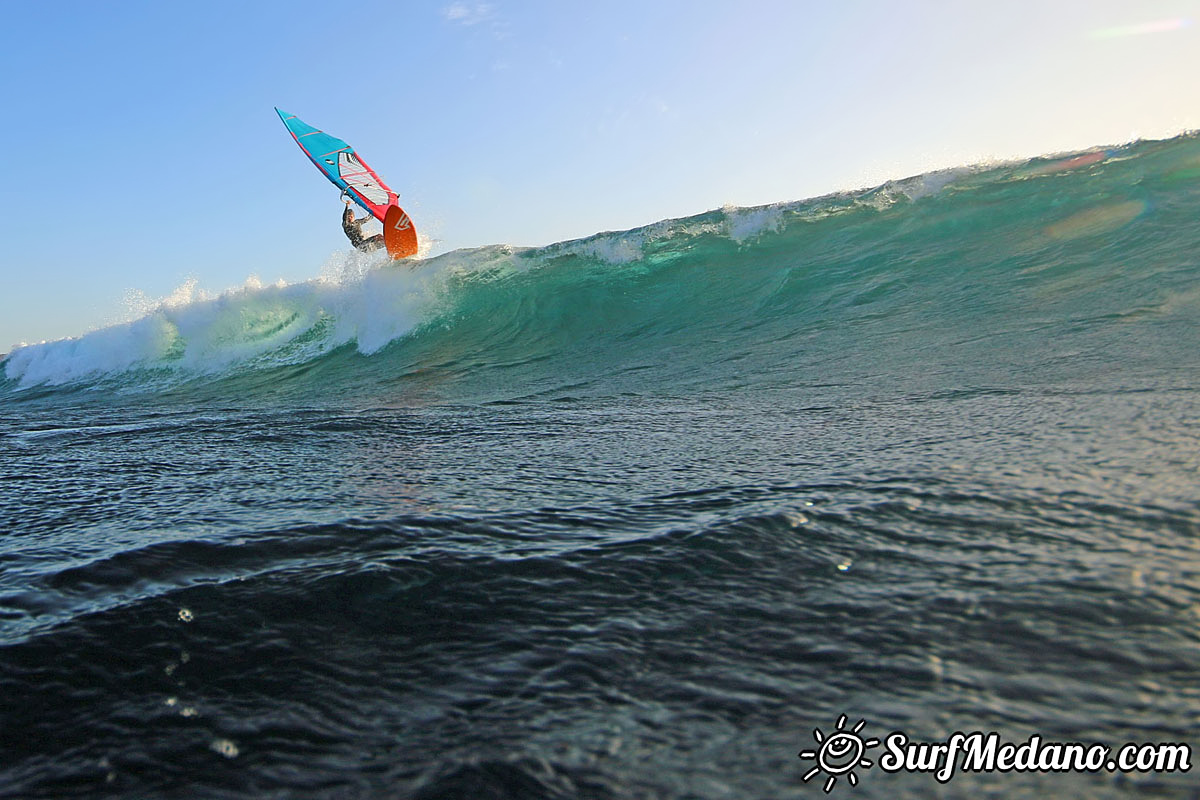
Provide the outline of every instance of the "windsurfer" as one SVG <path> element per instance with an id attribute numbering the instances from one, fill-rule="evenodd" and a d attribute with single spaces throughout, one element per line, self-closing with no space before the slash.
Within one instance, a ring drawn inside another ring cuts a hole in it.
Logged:
<path id="1" fill-rule="evenodd" d="M 353 246 L 362 252 L 370 252 L 384 247 L 384 237 L 382 233 L 366 238 L 362 231 L 362 224 L 374 218 L 369 215 L 360 220 L 356 219 L 348 199 L 344 201 L 346 207 L 342 215 L 342 228 Z"/>

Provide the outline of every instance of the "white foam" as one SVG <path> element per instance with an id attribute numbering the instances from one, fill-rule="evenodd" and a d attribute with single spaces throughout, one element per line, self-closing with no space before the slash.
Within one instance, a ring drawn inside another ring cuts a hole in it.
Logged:
<path id="1" fill-rule="evenodd" d="M 615 266 L 630 264 L 645 259 L 647 246 L 662 240 L 698 237 L 704 235 L 729 234 L 728 224 L 704 219 L 689 218 L 664 220 L 641 228 L 618 232 L 607 232 L 583 239 L 567 241 L 544 248 L 542 252 L 554 255 L 565 253 L 587 257 Z"/>
<path id="2" fill-rule="evenodd" d="M 302 363 L 353 341 L 363 354 L 371 354 L 411 331 L 421 321 L 424 310 L 437 298 L 450 269 L 470 270 L 472 258 L 441 258 L 438 263 L 410 261 L 403 266 L 381 266 L 387 260 L 381 253 L 364 255 L 353 251 L 332 255 L 318 279 L 292 284 L 281 281 L 268 285 L 251 275 L 242 286 L 219 293 L 205 292 L 192 279 L 164 298 L 154 299 L 139 291 L 127 294 L 126 315 L 134 317 L 79 337 L 14 348 L 4 365 L 6 376 L 23 388 L 39 385 L 60 385 L 117 376 L 135 370 L 154 370 L 177 379 L 274 364 Z"/>
<path id="3" fill-rule="evenodd" d="M 783 226 L 785 205 L 770 205 L 753 208 L 741 208 L 730 206 L 724 207 L 728 237 L 740 245 L 759 237 L 767 232 L 778 232 Z"/>
<path id="4" fill-rule="evenodd" d="M 572 243 L 567 249 L 576 254 L 596 259 L 608 264 L 618 265 L 631 263 L 642 259 L 645 236 L 641 230 L 622 233 L 609 233 Z"/>
<path id="5" fill-rule="evenodd" d="M 23 387 L 43 384 L 58 385 L 86 379 L 103 374 L 123 372 L 141 363 L 152 362 L 165 356 L 175 333 L 161 315 L 153 314 L 139 320 L 98 330 L 81 337 L 18 347 L 11 352 L 5 364 L 5 375 Z"/>

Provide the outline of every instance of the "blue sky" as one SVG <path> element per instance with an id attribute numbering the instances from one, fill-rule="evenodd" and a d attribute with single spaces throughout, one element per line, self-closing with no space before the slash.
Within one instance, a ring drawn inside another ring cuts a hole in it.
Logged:
<path id="1" fill-rule="evenodd" d="M 312 279 L 346 242 L 340 230 L 338 193 L 307 162 L 273 112 L 275 105 L 350 142 L 394 188 L 435 252 L 494 243 L 536 245 L 698 213 L 715 207 L 790 201 L 941 167 L 1159 137 L 1200 126 L 1200 3 L 1178 0 L 949 2 L 620 2 L 304 2 L 5 2 L 0 39 L 5 180 L 0 207 L 0 354 L 12 344 L 75 336 L 126 316 L 128 293 L 162 298 L 189 280 L 211 293 L 242 284 L 251 274 L 266 282 Z"/>

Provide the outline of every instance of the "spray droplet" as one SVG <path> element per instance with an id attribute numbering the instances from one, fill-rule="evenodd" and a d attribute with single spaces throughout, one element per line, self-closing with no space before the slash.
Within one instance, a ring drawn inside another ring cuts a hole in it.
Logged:
<path id="1" fill-rule="evenodd" d="M 228 758 L 234 758 L 239 754 L 239 750 L 236 744 L 232 741 L 228 739 L 217 739 L 211 743 L 210 748 L 214 751 Z"/>

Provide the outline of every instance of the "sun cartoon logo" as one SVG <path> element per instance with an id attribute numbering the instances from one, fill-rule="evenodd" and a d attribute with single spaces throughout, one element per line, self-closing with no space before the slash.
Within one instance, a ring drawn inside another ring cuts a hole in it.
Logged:
<path id="1" fill-rule="evenodd" d="M 816 759 L 816 764 L 802 777 L 805 783 L 823 770 L 829 776 L 824 786 L 825 793 L 830 793 L 839 776 L 845 775 L 852 787 L 858 784 L 858 777 L 854 771 L 854 767 L 870 768 L 873 762 L 864 757 L 866 749 L 880 744 L 879 739 L 864 740 L 859 733 L 865 725 L 865 720 L 861 720 L 849 731 L 844 730 L 848 718 L 843 714 L 837 720 L 835 732 L 826 737 L 819 728 L 814 729 L 814 739 L 820 747 L 816 750 L 805 750 L 797 754 L 800 759 Z"/>

